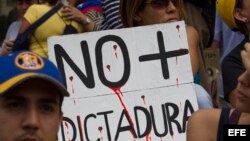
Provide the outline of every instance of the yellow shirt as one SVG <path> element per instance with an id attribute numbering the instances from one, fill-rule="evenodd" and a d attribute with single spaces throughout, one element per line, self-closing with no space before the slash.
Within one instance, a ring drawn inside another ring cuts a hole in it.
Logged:
<path id="1" fill-rule="evenodd" d="M 62 35 L 65 27 L 66 25 L 61 16 L 61 14 L 60 9 L 58 12 L 53 15 L 38 27 L 35 31 L 30 38 L 30 44 L 29 49 L 44 57 L 48 57 L 48 52 L 47 41 L 48 37 L 59 35 Z M 35 22 L 37 20 L 43 15 L 51 9 L 52 7 L 47 4 L 34 4 L 28 9 L 24 16 L 25 19 L 31 24 Z M 74 21 L 73 20 L 71 24 L 76 28 L 79 33 L 82 33 L 84 30 L 82 25 L 81 24 Z"/>

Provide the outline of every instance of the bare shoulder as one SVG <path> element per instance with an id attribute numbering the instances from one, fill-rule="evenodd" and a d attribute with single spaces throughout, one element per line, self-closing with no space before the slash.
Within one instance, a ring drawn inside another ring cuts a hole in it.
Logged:
<path id="1" fill-rule="evenodd" d="M 216 140 L 218 123 L 219 123 L 220 114 L 221 110 L 219 109 L 204 109 L 196 111 L 192 114 L 188 121 L 187 130 L 187 141 L 195 141 L 204 140 L 202 141 Z"/>
<path id="2" fill-rule="evenodd" d="M 198 31 L 192 26 L 186 25 L 186 30 L 188 35 L 191 36 L 189 35 L 194 36 L 198 38 L 199 36 Z"/>
<path id="3" fill-rule="evenodd" d="M 204 122 L 204 121 L 208 122 L 212 122 L 216 120 L 220 117 L 220 114 L 221 110 L 219 109 L 203 109 L 199 110 L 193 113 L 189 119 L 189 122 Z"/>

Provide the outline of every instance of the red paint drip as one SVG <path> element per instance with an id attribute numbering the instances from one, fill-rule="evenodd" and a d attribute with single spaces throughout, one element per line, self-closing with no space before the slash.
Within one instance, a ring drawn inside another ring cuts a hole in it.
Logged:
<path id="1" fill-rule="evenodd" d="M 72 76 L 69 77 L 69 78 L 71 82 L 72 94 L 74 94 L 74 88 L 73 81 L 74 77 Z"/>
<path id="2" fill-rule="evenodd" d="M 117 52 L 116 51 L 115 54 L 117 60 L 118 58 Z"/>
<path id="3" fill-rule="evenodd" d="M 76 105 L 76 102 L 74 98 L 74 105 Z"/>
<path id="4" fill-rule="evenodd" d="M 81 121 L 80 116 L 77 116 L 77 120 L 79 125 L 80 135 L 80 137 L 81 141 L 84 141 L 84 137 L 82 133 L 83 133 Z"/>
<path id="5" fill-rule="evenodd" d="M 98 129 L 101 134 L 102 132 L 103 128 L 100 126 L 99 125 Z"/>
<path id="6" fill-rule="evenodd" d="M 180 31 L 180 26 L 178 25 L 176 25 L 176 30 L 177 28 L 178 34 Z M 179 33 L 179 38 L 180 38 L 180 34 Z"/>
<path id="7" fill-rule="evenodd" d="M 172 137 L 173 138 L 174 138 L 173 135 L 174 137 L 174 132 L 172 130 L 170 133 Z"/>
<path id="8" fill-rule="evenodd" d="M 176 79 L 177 87 L 177 89 L 179 85 L 179 81 L 177 77 Z"/>
<path id="9" fill-rule="evenodd" d="M 123 96 L 122 91 L 121 93 L 121 88 L 111 88 L 115 93 L 117 95 L 120 102 L 120 103 L 125 111 L 125 112 L 128 116 L 129 119 L 128 119 L 132 125 L 132 128 L 134 128 L 134 124 L 130 115 L 126 107 L 126 106 L 123 101 L 121 96 Z M 134 141 L 135 141 L 134 135 L 132 131 L 132 130 L 131 128 L 130 132 L 132 135 L 134 139 Z"/>
<path id="10" fill-rule="evenodd" d="M 151 127 L 150 131 L 146 136 L 146 141 L 150 141 L 151 139 L 150 132 L 151 134 L 152 129 Z"/>
<path id="11" fill-rule="evenodd" d="M 69 76 L 71 77 L 69 78 L 71 82 L 73 81 L 74 77 L 73 76 Z"/>
<path id="12" fill-rule="evenodd" d="M 176 65 L 178 65 L 178 57 L 176 55 Z"/>
<path id="13" fill-rule="evenodd" d="M 111 88 L 118 96 L 121 95 L 123 96 L 123 94 L 120 89 L 121 88 Z"/>
<path id="14" fill-rule="evenodd" d="M 146 137 L 146 141 L 149 141 L 149 135 L 151 134 L 147 134 Z"/>
<path id="15" fill-rule="evenodd" d="M 111 67 L 112 66 L 108 65 L 106 67 L 109 71 L 110 73 L 111 71 Z"/>
<path id="16" fill-rule="evenodd" d="M 115 45 L 113 46 L 115 53 L 116 60 L 118 58 L 117 54 L 117 50 L 115 49 L 117 49 L 117 45 Z"/>
<path id="17" fill-rule="evenodd" d="M 69 123 L 65 122 L 65 125 L 68 130 L 68 124 Z"/>
<path id="18" fill-rule="evenodd" d="M 143 94 L 141 97 L 143 101 L 145 106 L 146 106 L 145 97 Z"/>
<path id="19" fill-rule="evenodd" d="M 180 101 L 179 105 L 180 103 L 180 109 L 182 112 L 182 103 Z"/>
<path id="20" fill-rule="evenodd" d="M 69 123 L 65 122 L 65 125 L 68 130 L 69 126 L 68 128 L 68 124 Z M 67 130 L 67 134 L 69 134 L 69 131 Z"/>
<path id="21" fill-rule="evenodd" d="M 179 33 L 180 26 L 178 25 L 176 25 L 176 29 L 178 30 Z"/>
<path id="22" fill-rule="evenodd" d="M 116 52 L 117 46 L 118 45 L 114 45 L 113 47 Z"/>
<path id="23" fill-rule="evenodd" d="M 161 141 L 162 141 L 162 137 L 160 137 Z"/>

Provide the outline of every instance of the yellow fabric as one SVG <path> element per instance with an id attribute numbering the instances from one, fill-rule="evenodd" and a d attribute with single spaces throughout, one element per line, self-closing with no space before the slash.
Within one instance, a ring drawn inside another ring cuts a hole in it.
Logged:
<path id="1" fill-rule="evenodd" d="M 233 14 L 236 2 L 236 0 L 217 0 L 217 4 L 216 5 L 217 11 L 220 16 L 225 23 L 231 28 L 234 29 L 232 28 L 237 28 Z"/>
<path id="2" fill-rule="evenodd" d="M 63 20 L 59 15 L 61 15 L 60 9 L 58 12 L 53 15 L 36 29 L 34 33 L 34 36 L 31 36 L 30 41 L 30 50 L 35 52 L 40 55 L 44 57 L 48 57 L 47 54 L 48 54 L 47 41 L 48 37 L 59 35 L 62 35 L 65 27 L 65 24 Z M 31 24 L 35 22 L 37 20 L 43 15 L 51 9 L 52 7 L 46 4 L 34 4 L 28 9 L 24 16 L 25 19 Z M 82 25 L 74 21 L 73 20 L 71 24 L 76 28 L 79 33 L 83 32 L 84 30 Z M 39 42 L 39 44 L 34 37 L 35 36 L 36 37 Z M 42 49 L 41 47 L 42 45 Z"/>

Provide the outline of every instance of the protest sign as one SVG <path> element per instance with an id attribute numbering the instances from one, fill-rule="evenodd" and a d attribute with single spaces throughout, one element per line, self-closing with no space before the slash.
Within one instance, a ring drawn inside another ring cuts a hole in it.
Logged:
<path id="1" fill-rule="evenodd" d="M 186 35 L 185 25 L 182 21 L 173 23 L 121 29 L 117 30 L 111 30 L 71 35 L 52 37 L 48 39 L 49 53 L 49 57 L 57 66 L 62 73 L 69 92 L 71 92 L 71 96 L 65 99 L 63 106 L 64 117 L 58 137 L 60 141 L 78 141 L 101 140 L 105 141 L 112 140 L 126 141 L 155 140 L 168 140 L 185 141 L 186 125 L 187 120 L 191 113 L 198 109 L 196 97 L 192 83 L 193 79 Z"/>

